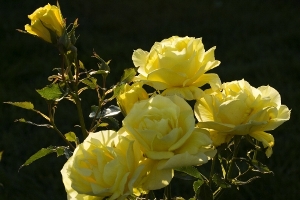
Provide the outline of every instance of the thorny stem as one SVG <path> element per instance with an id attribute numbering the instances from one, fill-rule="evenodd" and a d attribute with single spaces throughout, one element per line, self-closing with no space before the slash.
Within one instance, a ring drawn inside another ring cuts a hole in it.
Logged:
<path id="1" fill-rule="evenodd" d="M 76 82 L 72 81 L 72 88 L 74 92 L 70 92 L 70 94 L 74 100 L 76 105 L 79 118 L 80 125 L 82 134 L 85 139 L 88 135 L 85 124 L 83 115 L 81 103 L 78 93 L 78 73 L 79 69 L 77 57 L 77 51 L 76 47 L 73 46 L 71 49 L 74 54 L 75 64 L 75 81 Z M 60 50 L 60 51 L 64 59 L 65 65 L 66 65 L 68 70 L 67 69 L 68 75 L 70 80 L 73 80 L 73 77 L 71 69 L 70 70 L 71 65 L 65 52 L 61 47 Z M 66 85 L 69 86 L 67 83 L 68 82 L 64 79 L 62 80 L 65 80 Z M 62 74 L 63 77 L 66 74 Z"/>
<path id="2" fill-rule="evenodd" d="M 103 104 L 106 94 L 106 75 L 103 75 L 102 88 L 101 88 L 103 92 L 102 97 L 101 95 L 99 91 L 100 90 L 97 90 L 98 94 L 98 96 L 99 102 L 97 112 L 96 110 L 95 116 L 92 121 L 90 128 L 90 132 L 93 132 L 96 128 L 95 124 L 97 117 L 100 112 L 102 107 L 105 104 Z"/>
<path id="3" fill-rule="evenodd" d="M 232 157 L 230 161 L 228 162 L 230 162 L 228 170 L 226 174 L 226 180 L 230 180 L 231 179 L 230 177 L 233 170 L 233 168 L 235 161 L 236 158 L 238 153 L 240 141 L 241 141 L 241 136 L 236 135 L 235 137 L 234 135 L 234 149 Z"/>
<path id="4" fill-rule="evenodd" d="M 69 142 L 71 141 L 68 141 L 65 137 L 59 130 L 55 124 L 54 120 L 54 116 L 52 112 L 52 108 L 53 109 L 51 105 L 49 105 L 49 112 L 50 122 L 53 128 L 66 143 L 74 150 L 76 148 Z"/>

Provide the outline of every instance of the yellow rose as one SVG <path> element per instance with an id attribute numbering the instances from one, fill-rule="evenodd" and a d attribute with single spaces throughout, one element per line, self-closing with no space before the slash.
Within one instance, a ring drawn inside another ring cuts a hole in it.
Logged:
<path id="1" fill-rule="evenodd" d="M 125 84 L 123 90 L 124 91 L 121 91 L 120 95 L 118 95 L 116 99 L 117 99 L 118 104 L 120 107 L 124 115 L 126 116 L 129 112 L 135 103 L 141 100 L 148 99 L 148 95 L 146 91 L 142 88 L 142 84 L 138 82 L 139 83 L 134 83 L 133 85 Z"/>
<path id="2" fill-rule="evenodd" d="M 76 148 L 73 155 L 65 164 L 61 172 L 67 193 L 70 199 L 74 198 L 91 199 L 102 199 L 106 197 L 111 200 L 116 199 L 123 199 L 130 195 L 134 194 L 138 196 L 142 193 L 146 192 L 141 187 L 141 182 L 146 174 L 143 174 L 145 166 L 140 164 L 144 158 L 142 156 L 138 143 L 109 130 L 110 131 L 102 131 L 95 133 L 90 133 L 88 137 Z"/>
<path id="3" fill-rule="evenodd" d="M 198 99 L 195 105 L 195 115 L 199 122 L 197 126 L 202 128 L 206 128 L 210 130 L 213 142 L 216 146 L 229 141 L 233 135 L 249 135 L 262 143 L 267 148 L 266 155 L 269 157 L 272 153 L 272 147 L 274 144 L 274 139 L 272 135 L 265 132 L 276 128 L 290 118 L 290 111 L 285 105 L 281 105 L 281 101 L 280 94 L 273 88 L 269 86 L 263 86 L 256 88 L 252 87 L 247 81 L 242 80 L 223 83 L 221 91 L 206 90 L 202 98 Z"/>
<path id="4" fill-rule="evenodd" d="M 220 81 L 217 74 L 207 73 L 206 72 L 218 66 L 221 62 L 214 59 L 214 53 L 215 47 L 213 47 L 207 51 L 205 51 L 201 38 L 183 37 L 174 36 L 155 43 L 149 52 L 139 49 L 135 50 L 132 57 L 134 64 L 138 69 L 139 74 L 134 81 L 141 80 L 158 90 L 166 90 L 161 94 L 166 95 L 171 95 L 175 94 L 189 100 L 195 99 L 201 91 L 198 87 L 202 86 L 208 82 L 213 88 L 220 85 Z"/>
<path id="5" fill-rule="evenodd" d="M 30 15 L 28 15 L 28 17 L 31 21 L 31 25 L 27 24 L 25 26 L 25 30 L 29 33 L 37 36 L 50 43 L 56 43 L 57 39 L 62 36 L 65 30 L 65 23 L 62 17 L 60 9 L 56 6 L 48 4 L 46 6 L 42 7 L 41 7 L 36 10 Z"/>
<path id="6" fill-rule="evenodd" d="M 158 161 L 157 170 L 172 169 L 185 166 L 200 165 L 206 163 L 210 157 L 216 153 L 214 149 L 211 148 L 212 141 L 207 135 L 208 133 L 202 129 L 195 129 L 195 122 L 192 108 L 189 105 L 184 99 L 175 95 L 166 97 L 158 95 L 136 103 L 123 121 L 123 128 L 139 143 L 144 154 L 149 159 Z"/>

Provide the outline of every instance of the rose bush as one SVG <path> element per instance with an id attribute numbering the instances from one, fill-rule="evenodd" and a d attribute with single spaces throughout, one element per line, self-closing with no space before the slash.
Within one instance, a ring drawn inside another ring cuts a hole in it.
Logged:
<path id="1" fill-rule="evenodd" d="M 130 195 L 134 194 L 138 196 L 142 193 L 146 193 L 146 191 L 140 186 L 146 175 L 145 165 L 140 164 L 143 159 L 138 143 L 125 137 L 121 136 L 114 131 L 102 131 L 95 133 L 90 133 L 88 137 L 79 145 L 78 145 L 73 154 L 65 164 L 61 172 L 63 177 L 63 180 L 69 199 L 85 198 L 86 199 L 102 199 L 106 197 L 110 199 L 123 199 Z"/>
<path id="2" fill-rule="evenodd" d="M 123 129 L 139 143 L 144 154 L 148 159 L 159 161 L 157 166 L 159 170 L 168 169 L 172 170 L 179 167 L 195 165 L 200 165 L 206 163 L 210 157 L 216 153 L 214 149 L 211 146 L 212 141 L 207 135 L 206 131 L 202 129 L 195 129 L 195 122 L 192 108 L 189 105 L 184 99 L 175 95 L 166 97 L 158 95 L 136 103 L 123 121 Z"/>
<path id="3" fill-rule="evenodd" d="M 281 105 L 281 101 L 280 94 L 273 88 L 269 86 L 263 86 L 256 88 L 252 87 L 247 81 L 242 80 L 223 83 L 221 89 L 215 91 L 211 89 L 206 90 L 202 98 L 198 99 L 195 105 L 195 115 L 199 123 L 196 125 L 199 127 L 209 129 L 214 145 L 218 146 L 223 143 L 227 142 L 235 135 L 249 135 L 262 143 L 267 148 L 266 155 L 269 157 L 272 153 L 272 147 L 274 144 L 274 139 L 272 135 L 265 132 L 276 128 L 290 118 L 290 111 L 285 105 Z"/>
<path id="4" fill-rule="evenodd" d="M 149 52 L 139 49 L 135 50 L 132 57 L 135 67 L 138 67 L 138 72 L 140 73 L 135 79 L 135 81 L 142 81 L 158 90 L 166 90 L 161 94 L 166 95 L 171 95 L 176 94 L 190 100 L 195 99 L 200 91 L 199 87 L 207 83 L 208 83 L 213 87 L 220 84 L 220 81 L 218 75 L 213 73 L 205 73 L 208 71 L 218 66 L 221 62 L 214 59 L 214 53 L 215 47 L 213 47 L 206 52 L 201 38 L 174 36 L 155 43 Z"/>
<path id="5" fill-rule="evenodd" d="M 117 101 L 118 104 L 121 109 L 124 116 L 127 115 L 135 103 L 141 100 L 148 99 L 148 93 L 142 88 L 142 84 L 138 83 L 134 83 L 133 85 L 125 84 L 123 89 L 121 93 L 116 97 Z"/>
<path id="6" fill-rule="evenodd" d="M 28 17 L 31 21 L 31 25 L 27 24 L 25 26 L 25 30 L 29 33 L 33 35 L 35 35 L 46 41 L 50 43 L 56 43 L 57 39 L 62 36 L 65 30 L 65 23 L 62 16 L 60 9 L 56 6 L 48 4 L 46 6 L 42 7 L 41 7 L 36 10 L 30 15 L 28 15 Z"/>

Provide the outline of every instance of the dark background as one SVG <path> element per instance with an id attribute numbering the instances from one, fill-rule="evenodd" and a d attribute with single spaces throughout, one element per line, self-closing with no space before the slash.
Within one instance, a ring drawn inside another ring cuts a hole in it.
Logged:
<path id="1" fill-rule="evenodd" d="M 218 74 L 223 82 L 245 79 L 253 86 L 269 85 L 277 89 L 281 95 L 283 104 L 287 105 L 292 111 L 291 119 L 271 133 L 275 136 L 274 152 L 271 158 L 261 160 L 274 171 L 274 175 L 266 175 L 246 186 L 242 186 L 239 191 L 226 192 L 222 199 L 277 199 L 299 199 L 300 191 L 300 168 L 299 151 L 300 141 L 299 126 L 300 74 L 300 1 L 223 0 L 188 1 L 166 0 L 139 1 L 137 0 L 113 1 L 93 0 L 88 1 L 78 0 L 60 0 L 62 12 L 69 24 L 78 18 L 80 26 L 76 32 L 81 35 L 77 44 L 80 58 L 88 69 L 96 68 L 96 61 L 91 57 L 93 49 L 105 60 L 111 60 L 112 73 L 109 77 L 109 84 L 117 81 L 125 68 L 134 67 L 131 58 L 134 49 L 141 48 L 148 51 L 155 42 L 174 35 L 196 37 L 202 37 L 206 51 L 213 46 L 217 46 L 215 53 L 216 59 L 221 60 L 221 65 L 212 71 Z M 0 151 L 4 151 L 0 166 L 0 199 L 66 199 L 60 171 L 66 159 L 55 155 L 50 155 L 18 171 L 19 167 L 33 154 L 43 147 L 63 145 L 58 135 L 53 130 L 14 122 L 15 119 L 22 118 L 38 123 L 46 123 L 41 117 L 27 110 L 0 103 Z M 61 61 L 57 51 L 53 46 L 29 35 L 17 32 L 16 29 L 24 29 L 24 25 L 30 22 L 27 16 L 36 9 L 49 3 L 56 4 L 55 0 L 20 0 L 8 1 L 0 0 L 0 102 L 11 101 L 31 101 L 37 109 L 46 112 L 48 104 L 34 91 L 50 83 L 47 80 L 48 76 L 55 73 L 51 69 L 59 66 Z M 76 108 L 70 102 L 61 103 L 57 121 L 58 127 L 64 132 L 72 130 L 79 131 L 73 126 L 79 123 L 74 112 L 68 111 Z M 90 106 L 97 100 L 93 99 L 83 106 L 85 115 L 88 116 Z M 174 189 L 181 194 L 187 193 L 183 185 Z M 87 92 L 81 98 L 88 99 L 93 95 Z"/>

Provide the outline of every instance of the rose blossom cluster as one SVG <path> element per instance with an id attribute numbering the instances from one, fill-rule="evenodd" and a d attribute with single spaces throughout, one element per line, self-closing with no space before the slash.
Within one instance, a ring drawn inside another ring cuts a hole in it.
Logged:
<path id="1" fill-rule="evenodd" d="M 108 130 L 92 133 L 80 144 L 76 148 L 72 155 L 65 164 L 61 171 L 68 199 L 81 199 L 85 200 L 96 199 L 125 199 L 131 196 L 140 196 L 154 190 L 166 187 L 172 179 L 176 169 L 189 166 L 199 166 L 208 162 L 217 152 L 216 148 L 222 144 L 230 142 L 235 135 L 248 136 L 264 145 L 266 155 L 270 158 L 274 144 L 274 137 L 266 132 L 275 129 L 290 118 L 290 111 L 287 106 L 281 104 L 280 93 L 270 86 L 253 87 L 243 79 L 222 84 L 218 74 L 206 72 L 220 65 L 220 61 L 216 60 L 214 54 L 215 46 L 206 51 L 201 38 L 173 36 L 160 42 L 156 42 L 148 52 L 141 49 L 135 50 L 132 56 L 133 62 L 139 74 L 135 76 L 131 84 L 125 84 L 120 94 L 116 97 L 117 102 L 125 117 L 122 122 L 122 126 L 118 131 Z M 66 26 L 59 7 L 48 4 L 28 16 L 32 23 L 25 26 L 27 33 L 34 35 L 50 43 L 56 44 L 66 36 Z M 145 84 L 156 90 L 151 95 L 143 88 Z M 200 87 L 208 83 L 211 88 L 203 91 Z M 192 109 L 190 100 L 196 103 Z"/>
<path id="2" fill-rule="evenodd" d="M 274 140 L 272 135 L 266 132 L 274 129 L 290 118 L 290 111 L 285 105 L 281 105 L 280 95 L 275 89 L 269 86 L 253 87 L 245 80 L 234 81 L 222 84 L 217 74 L 206 72 L 220 65 L 220 61 L 215 60 L 214 53 L 215 47 L 205 51 L 201 38 L 183 37 L 174 36 L 160 42 L 156 42 L 149 52 L 139 49 L 133 52 L 132 60 L 139 74 L 135 77 L 133 83 L 125 85 L 123 90 L 117 98 L 117 102 L 125 116 L 120 130 L 116 131 L 109 130 L 89 134 L 85 141 L 76 148 L 73 155 L 64 166 L 62 170 L 63 180 L 69 199 L 125 199 L 130 195 L 139 196 L 168 185 L 174 176 L 174 169 L 187 166 L 197 166 L 207 163 L 216 153 L 216 147 L 231 140 L 234 135 L 247 135 L 262 143 L 266 150 L 266 155 L 271 157 Z M 143 87 L 144 84 L 150 86 L 157 91 L 150 96 Z M 208 83 L 211 88 L 203 91 L 200 87 Z M 194 110 L 189 104 L 188 100 L 195 100 Z"/>

